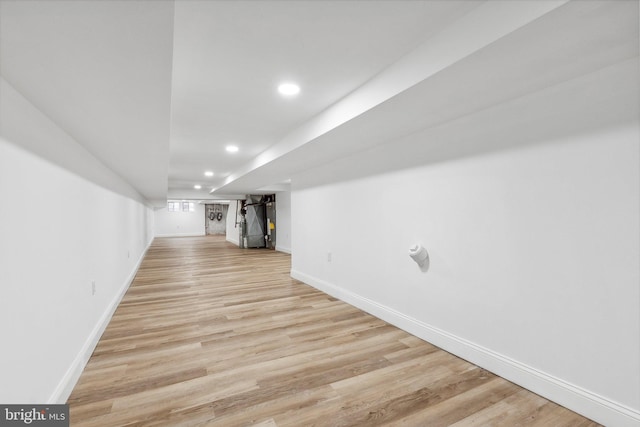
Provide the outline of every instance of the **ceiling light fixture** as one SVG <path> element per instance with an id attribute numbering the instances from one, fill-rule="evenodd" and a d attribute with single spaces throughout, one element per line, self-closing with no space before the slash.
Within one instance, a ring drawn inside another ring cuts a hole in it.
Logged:
<path id="1" fill-rule="evenodd" d="M 238 146 L 230 145 L 226 147 L 226 151 L 232 153 L 238 152 L 239 150 Z"/>
<path id="2" fill-rule="evenodd" d="M 201 185 L 196 185 L 198 184 L 194 185 L 194 189 L 197 189 L 198 190 L 202 188 Z"/>
<path id="3" fill-rule="evenodd" d="M 212 177 L 214 176 L 214 172 L 210 171 L 206 171 L 205 170 L 204 175 L 208 177 Z"/>
<path id="4" fill-rule="evenodd" d="M 278 86 L 278 91 L 281 95 L 289 97 L 291 97 L 296 95 L 300 92 L 300 88 L 297 84 L 293 83 L 283 83 Z"/>

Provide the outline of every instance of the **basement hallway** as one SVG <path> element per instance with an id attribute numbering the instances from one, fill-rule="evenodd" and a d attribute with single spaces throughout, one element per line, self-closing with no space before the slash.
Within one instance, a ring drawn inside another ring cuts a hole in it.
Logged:
<path id="1" fill-rule="evenodd" d="M 596 426 L 596 423 L 433 346 L 393 326 L 290 277 L 290 255 L 269 250 L 241 249 L 226 241 L 223 235 L 201 237 L 155 238 L 133 282 L 101 338 L 68 401 L 72 426 L 306 426 L 518 426 Z"/>

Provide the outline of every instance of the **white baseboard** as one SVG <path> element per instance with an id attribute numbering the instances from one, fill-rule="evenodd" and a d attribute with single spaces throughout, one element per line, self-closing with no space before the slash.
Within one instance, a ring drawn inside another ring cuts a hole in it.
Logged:
<path id="1" fill-rule="evenodd" d="M 285 252 L 283 253 L 291 254 L 291 248 L 285 247 L 280 246 L 276 245 L 276 251 Z"/>
<path id="2" fill-rule="evenodd" d="M 62 404 L 66 403 L 100 339 L 119 304 L 133 281 L 143 259 L 153 240 L 151 240 L 142 253 L 132 271 L 99 320 L 91 332 L 82 348 L 61 380 L 48 401 L 49 404 Z"/>
<path id="3" fill-rule="evenodd" d="M 155 237 L 198 237 L 207 235 L 204 232 L 200 233 L 181 233 L 161 234 L 156 234 Z"/>
<path id="4" fill-rule="evenodd" d="M 415 319 L 384 305 L 322 280 L 292 269 L 291 276 L 332 296 L 348 303 L 468 361 L 591 419 L 604 425 L 620 427 L 640 427 L 640 412 L 615 402 L 498 353 Z"/>
<path id="5" fill-rule="evenodd" d="M 232 243 L 237 246 L 239 246 L 239 240 L 233 239 L 227 237 L 226 240 L 228 242 Z"/>

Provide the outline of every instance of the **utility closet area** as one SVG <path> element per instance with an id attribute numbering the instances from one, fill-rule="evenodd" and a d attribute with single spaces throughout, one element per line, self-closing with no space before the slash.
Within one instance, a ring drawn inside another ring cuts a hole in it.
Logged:
<path id="1" fill-rule="evenodd" d="M 241 214 L 240 227 L 239 246 L 242 248 L 265 248 L 275 250 L 276 244 L 276 229 L 275 225 L 276 217 L 276 205 L 275 194 L 269 195 L 247 195 L 246 199 L 241 202 L 240 216 Z"/>
<path id="2" fill-rule="evenodd" d="M 229 208 L 228 204 L 205 204 L 205 231 L 207 235 L 226 235 L 226 221 L 227 213 Z"/>

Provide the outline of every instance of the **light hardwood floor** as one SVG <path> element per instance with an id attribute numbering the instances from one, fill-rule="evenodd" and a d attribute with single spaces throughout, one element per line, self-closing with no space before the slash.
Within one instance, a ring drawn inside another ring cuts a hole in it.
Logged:
<path id="1" fill-rule="evenodd" d="M 597 426 L 593 422 L 486 371 L 290 277 L 290 255 L 257 249 L 241 250 L 219 237 L 197 238 L 157 238 L 151 246 L 132 285 L 117 310 L 68 401 L 72 426 L 311 426 Z"/>

